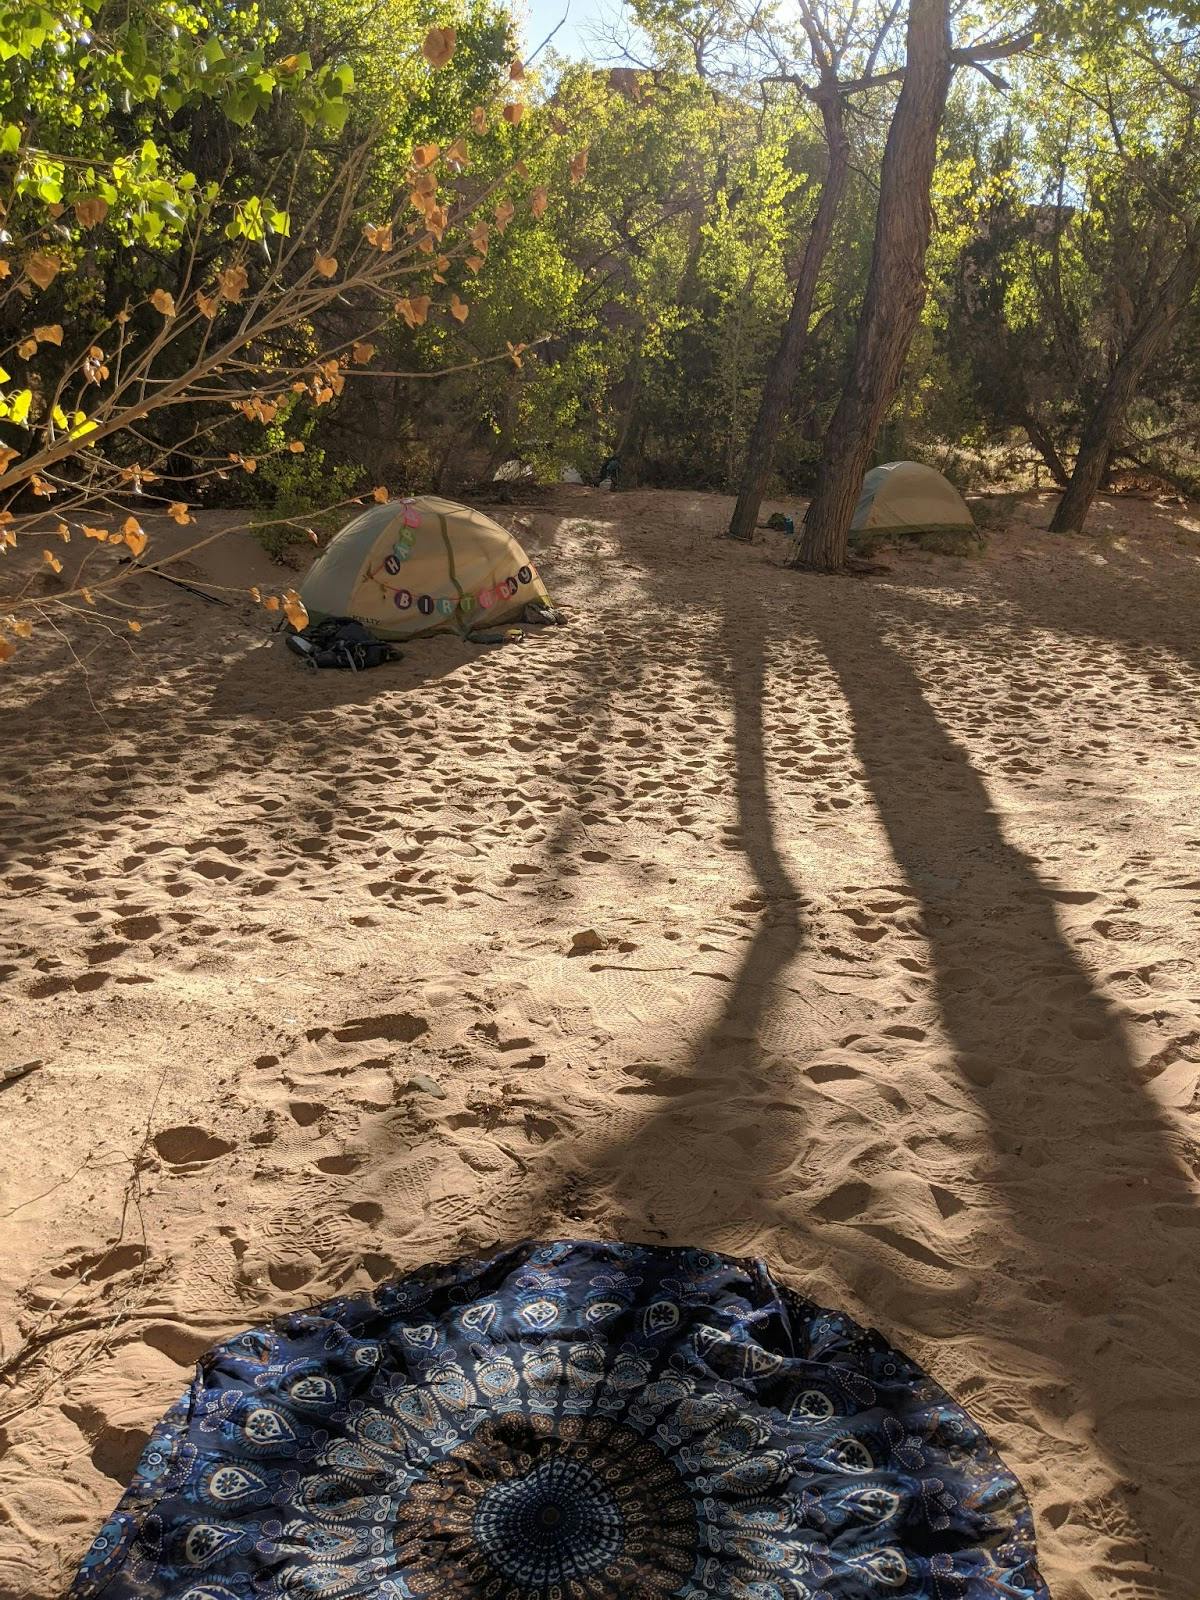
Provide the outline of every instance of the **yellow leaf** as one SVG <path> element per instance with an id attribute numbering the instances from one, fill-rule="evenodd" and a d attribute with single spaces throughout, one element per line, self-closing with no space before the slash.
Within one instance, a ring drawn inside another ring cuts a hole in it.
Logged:
<path id="1" fill-rule="evenodd" d="M 539 187 L 533 191 L 530 201 L 530 209 L 534 219 L 539 219 L 545 214 L 548 204 L 548 191 L 546 187 Z"/>
<path id="2" fill-rule="evenodd" d="M 338 262 L 336 257 L 318 254 L 315 259 L 314 268 L 319 275 L 327 279 L 332 277 L 337 273 Z"/>
<path id="3" fill-rule="evenodd" d="M 104 221 L 109 209 L 108 202 L 101 197 L 89 197 L 76 202 L 74 209 L 77 220 L 82 228 L 88 229 Z"/>
<path id="4" fill-rule="evenodd" d="M 27 640 L 32 637 L 33 629 L 30 619 L 15 617 L 6 618 L 7 625 L 17 637 Z"/>
<path id="5" fill-rule="evenodd" d="M 450 301 L 450 311 L 452 316 L 461 323 L 465 322 L 469 314 L 469 307 L 459 297 L 456 293 L 452 293 Z"/>
<path id="6" fill-rule="evenodd" d="M 0 664 L 6 663 L 11 659 L 15 652 L 15 647 L 10 639 L 0 633 Z"/>
<path id="7" fill-rule="evenodd" d="M 439 144 L 431 143 L 415 147 L 412 157 L 413 164 L 418 170 L 427 168 L 437 160 L 440 150 Z"/>
<path id="8" fill-rule="evenodd" d="M 17 344 L 16 353 L 22 360 L 27 360 L 36 354 L 38 348 L 36 338 L 28 337 Z"/>
<path id="9" fill-rule="evenodd" d="M 44 342 L 53 344 L 60 347 L 63 339 L 63 327 L 57 324 L 34 327 L 33 338 L 40 343 Z"/>
<path id="10" fill-rule="evenodd" d="M 225 268 L 218 274 L 218 286 L 222 295 L 232 302 L 239 302 L 249 283 L 248 274 L 242 265 L 234 265 Z"/>
<path id="11" fill-rule="evenodd" d="M 485 110 L 481 107 L 475 107 L 472 113 L 471 120 L 472 129 L 476 134 L 482 136 L 488 132 L 488 120 Z"/>
<path id="12" fill-rule="evenodd" d="M 60 258 L 45 251 L 34 251 L 27 257 L 24 265 L 27 276 L 41 289 L 47 289 L 57 275 L 62 265 Z"/>
<path id="13" fill-rule="evenodd" d="M 589 152 L 586 148 L 575 155 L 570 164 L 570 176 L 573 183 L 581 181 L 587 170 Z"/>
<path id="14" fill-rule="evenodd" d="M 90 606 L 95 604 L 94 596 L 89 588 L 83 587 L 80 592 L 85 602 Z"/>
<path id="15" fill-rule="evenodd" d="M 291 54 L 281 59 L 276 65 L 276 71 L 289 76 L 300 70 L 302 64 L 300 56 L 296 54 Z"/>
<path id="16" fill-rule="evenodd" d="M 134 619 L 128 619 L 127 624 L 127 628 L 132 632 L 136 634 L 142 632 L 142 623 Z"/>
<path id="17" fill-rule="evenodd" d="M 267 595 L 262 602 L 265 609 L 273 612 L 280 610 L 280 600 L 278 596 L 272 595 Z"/>
<path id="18" fill-rule="evenodd" d="M 106 529 L 88 525 L 83 525 L 82 530 L 85 537 L 88 538 L 103 541 L 108 538 L 108 533 Z"/>
<path id="19" fill-rule="evenodd" d="M 372 499 L 378 503 L 386 503 L 389 498 L 388 490 L 383 486 L 376 486 L 372 492 Z"/>
<path id="20" fill-rule="evenodd" d="M 294 589 L 288 589 L 283 596 L 283 608 L 288 620 L 298 632 L 308 625 L 308 614 L 299 593 Z"/>
<path id="21" fill-rule="evenodd" d="M 520 102 L 511 102 L 506 104 L 503 109 L 503 118 L 511 125 L 515 127 L 519 125 L 525 114 L 525 105 Z"/>
<path id="22" fill-rule="evenodd" d="M 64 543 L 69 543 L 71 538 L 69 526 L 64 522 L 60 521 L 57 525 L 55 531 Z"/>
<path id="23" fill-rule="evenodd" d="M 256 604 L 261 604 L 263 598 L 260 589 L 256 586 L 251 586 L 248 592 L 253 600 Z"/>
<path id="24" fill-rule="evenodd" d="M 304 441 L 298 440 L 289 441 L 288 449 L 291 453 L 296 454 L 304 453 L 306 447 Z"/>
<path id="25" fill-rule="evenodd" d="M 434 27 L 427 32 L 422 47 L 422 53 L 427 62 L 436 69 L 446 66 L 453 56 L 456 46 L 456 30 L 452 27 Z"/>
<path id="26" fill-rule="evenodd" d="M 167 515 L 181 525 L 187 525 L 193 521 L 187 504 L 182 502 L 174 502 L 169 505 Z"/>
<path id="27" fill-rule="evenodd" d="M 352 347 L 351 356 L 355 364 L 366 364 L 375 356 L 377 347 L 370 343 L 356 341 Z"/>
<path id="28" fill-rule="evenodd" d="M 48 549 L 44 549 L 43 554 L 45 563 L 50 566 L 55 573 L 61 573 L 62 569 L 62 562 Z"/>
<path id="29" fill-rule="evenodd" d="M 525 70 L 523 62 L 519 58 L 515 58 L 510 62 L 509 73 L 511 81 L 522 81 L 525 77 Z"/>
<path id="30" fill-rule="evenodd" d="M 163 288 L 156 288 L 149 297 L 151 305 L 166 318 L 170 318 L 176 316 L 176 309 L 173 296 Z"/>
<path id="31" fill-rule="evenodd" d="M 217 297 L 208 295 L 201 291 L 197 291 L 196 298 L 197 306 L 203 316 L 210 321 L 214 319 L 217 313 L 219 303 Z"/>

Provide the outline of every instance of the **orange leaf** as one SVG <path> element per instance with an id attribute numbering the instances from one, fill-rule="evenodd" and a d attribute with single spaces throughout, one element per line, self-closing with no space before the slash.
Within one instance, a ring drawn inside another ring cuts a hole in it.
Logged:
<path id="1" fill-rule="evenodd" d="M 475 107 L 472 113 L 471 125 L 474 132 L 481 136 L 488 132 L 488 120 L 485 110 L 481 107 Z"/>
<path id="2" fill-rule="evenodd" d="M 156 288 L 149 297 L 151 305 L 166 318 L 170 318 L 176 316 L 176 309 L 173 296 L 163 288 Z"/>
<path id="3" fill-rule="evenodd" d="M 234 265 L 225 268 L 218 274 L 218 286 L 221 294 L 232 302 L 239 302 L 249 283 L 248 274 L 242 265 Z"/>
<path id="4" fill-rule="evenodd" d="M 473 273 L 478 274 L 484 264 L 482 257 L 472 255 L 465 259 L 465 264 Z"/>
<path id="5" fill-rule="evenodd" d="M 413 166 L 420 170 L 427 168 L 437 160 L 441 149 L 437 143 L 432 142 L 414 148 L 412 156 Z"/>
<path id="6" fill-rule="evenodd" d="M 393 225 L 389 223 L 378 226 L 366 224 L 363 229 L 364 235 L 372 246 L 384 253 L 390 252 L 393 247 Z"/>
<path id="7" fill-rule="evenodd" d="M 265 610 L 274 612 L 280 610 L 280 600 L 278 596 L 272 595 L 267 595 L 262 602 Z"/>
<path id="8" fill-rule="evenodd" d="M 169 505 L 167 514 L 180 525 L 187 525 L 193 521 L 187 504 L 182 502 L 174 502 Z"/>
<path id="9" fill-rule="evenodd" d="M 414 328 L 425 323 L 431 302 L 430 297 L 425 295 L 408 298 L 400 298 L 395 304 L 395 311 L 403 317 L 409 327 Z"/>
<path id="10" fill-rule="evenodd" d="M 546 187 L 539 187 L 533 191 L 530 201 L 530 209 L 534 219 L 539 219 L 545 214 L 548 204 L 548 191 Z"/>
<path id="11" fill-rule="evenodd" d="M 137 523 L 131 516 L 123 527 L 123 538 L 135 557 L 141 555 L 147 545 L 147 536 Z"/>
<path id="12" fill-rule="evenodd" d="M 9 465 L 19 457 L 19 451 L 7 446 L 0 444 L 0 474 L 5 473 Z"/>
<path id="13" fill-rule="evenodd" d="M 62 265 L 61 259 L 45 251 L 35 251 L 26 258 L 25 265 L 26 275 L 41 289 L 46 289 L 57 275 Z"/>
<path id="14" fill-rule="evenodd" d="M 527 164 L 522 160 L 516 163 L 513 170 L 519 176 L 523 179 L 527 179 L 529 175 L 529 170 Z"/>
<path id="15" fill-rule="evenodd" d="M 288 445 L 288 450 L 294 454 L 299 454 L 304 452 L 306 447 L 304 442 L 300 440 L 291 440 Z"/>
<path id="16" fill-rule="evenodd" d="M 315 259 L 314 266 L 315 270 L 322 278 L 331 278 L 337 273 L 338 262 L 336 257 L 318 254 Z"/>
<path id="17" fill-rule="evenodd" d="M 257 459 L 253 457 L 241 457 L 240 464 L 246 472 L 251 474 L 257 471 Z"/>
<path id="18" fill-rule="evenodd" d="M 57 525 L 55 531 L 64 543 L 69 543 L 71 538 L 69 526 L 64 522 L 60 521 Z"/>
<path id="19" fill-rule="evenodd" d="M 130 631 L 136 634 L 142 632 L 142 623 L 134 619 L 128 619 L 127 626 Z"/>
<path id="20" fill-rule="evenodd" d="M 252 586 L 248 592 L 256 604 L 261 604 L 263 599 L 260 589 L 256 586 Z"/>
<path id="21" fill-rule="evenodd" d="M 512 102 L 505 104 L 503 110 L 504 120 L 514 127 L 519 125 L 525 114 L 525 105 L 520 102 Z"/>
<path id="22" fill-rule="evenodd" d="M 50 566 L 55 573 L 61 573 L 62 569 L 62 562 L 48 549 L 44 549 L 43 554 L 45 563 Z"/>
<path id="23" fill-rule="evenodd" d="M 81 594 L 86 603 L 90 606 L 95 604 L 94 596 L 89 588 L 85 587 L 80 590 Z"/>
<path id="24" fill-rule="evenodd" d="M 389 493 L 385 486 L 376 486 L 372 491 L 372 499 L 378 503 L 386 503 L 389 498 Z"/>
<path id="25" fill-rule="evenodd" d="M 8 625 L 16 636 L 26 640 L 32 637 L 33 625 L 29 619 L 12 616 L 6 619 Z"/>
<path id="26" fill-rule="evenodd" d="M 83 525 L 82 530 L 86 538 L 102 541 L 107 539 L 109 533 L 105 529 L 87 525 Z"/>
<path id="27" fill-rule="evenodd" d="M 465 322 L 469 314 L 469 307 L 459 297 L 456 293 L 452 293 L 449 308 L 452 316 L 461 323 Z"/>
<path id="28" fill-rule="evenodd" d="M 352 360 L 357 364 L 366 364 L 375 356 L 377 347 L 369 343 L 356 341 L 352 347 L 351 354 Z"/>
<path id="29" fill-rule="evenodd" d="M 519 58 L 515 58 L 510 62 L 509 72 L 509 76 L 512 81 L 522 81 L 525 77 L 525 70 L 523 62 Z"/>
<path id="30" fill-rule="evenodd" d="M 6 259 L 0 259 L 0 280 L 8 278 L 11 274 L 11 265 Z"/>
<path id="31" fill-rule="evenodd" d="M 308 625 L 308 614 L 299 593 L 294 589 L 288 589 L 283 596 L 283 608 L 288 620 L 298 632 Z"/>
<path id="32" fill-rule="evenodd" d="M 319 539 L 315 530 L 309 527 L 306 531 L 307 538 L 315 545 L 319 543 Z"/>
<path id="33" fill-rule="evenodd" d="M 585 175 L 587 170 L 589 152 L 586 148 L 575 155 L 570 164 L 570 176 L 572 182 L 580 182 Z"/>
<path id="34" fill-rule="evenodd" d="M 63 337 L 63 327 L 59 324 L 35 327 L 33 331 L 33 338 L 40 343 L 42 342 L 51 343 L 57 346 L 61 346 Z"/>
<path id="35" fill-rule="evenodd" d="M 11 659 L 15 652 L 15 647 L 10 639 L 0 633 L 0 664 L 5 663 Z"/>
<path id="36" fill-rule="evenodd" d="M 447 65 L 453 56 L 456 46 L 456 30 L 452 27 L 434 27 L 427 32 L 422 47 L 422 55 L 433 68 L 439 69 Z"/>
<path id="37" fill-rule="evenodd" d="M 89 197 L 76 202 L 74 209 L 77 220 L 82 228 L 88 229 L 104 221 L 109 209 L 108 201 L 100 197 Z"/>
<path id="38" fill-rule="evenodd" d="M 509 355 L 515 366 L 519 368 L 523 367 L 522 354 L 527 347 L 523 342 L 514 346 L 511 342 L 506 341 L 506 343 Z"/>
<path id="39" fill-rule="evenodd" d="M 466 143 L 462 137 L 457 137 L 444 153 L 444 160 L 458 171 L 469 165 L 469 154 Z"/>
<path id="40" fill-rule="evenodd" d="M 36 339 L 31 336 L 24 339 L 17 344 L 16 353 L 23 360 L 27 360 L 36 354 L 38 346 Z"/>
<path id="41" fill-rule="evenodd" d="M 500 232 L 504 232 L 512 219 L 515 208 L 509 200 L 505 199 L 497 203 L 495 210 L 496 223 Z"/>

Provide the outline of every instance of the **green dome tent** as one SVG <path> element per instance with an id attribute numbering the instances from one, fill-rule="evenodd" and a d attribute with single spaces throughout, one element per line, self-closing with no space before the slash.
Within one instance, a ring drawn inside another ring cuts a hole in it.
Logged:
<path id="1" fill-rule="evenodd" d="M 912 461 L 897 461 L 878 466 L 867 473 L 851 524 L 851 531 L 868 531 L 917 533 L 946 528 L 972 529 L 975 525 L 970 510 L 957 490 L 934 468 Z"/>
<path id="2" fill-rule="evenodd" d="M 403 640 L 440 631 L 462 632 L 521 620 L 527 603 L 551 604 L 539 574 L 514 536 L 481 512 L 433 495 L 372 505 L 341 529 L 309 572 L 301 587 L 301 597 L 312 622 L 333 616 L 354 618 L 384 640 Z"/>

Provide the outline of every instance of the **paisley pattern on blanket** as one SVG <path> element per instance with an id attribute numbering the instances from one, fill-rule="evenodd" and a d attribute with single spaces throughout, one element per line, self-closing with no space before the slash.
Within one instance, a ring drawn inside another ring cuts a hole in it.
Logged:
<path id="1" fill-rule="evenodd" d="M 874 1333 L 776 1283 L 763 1264 L 688 1249 L 564 1242 L 525 1245 L 427 1270 L 232 1337 L 201 1359 L 192 1387 L 154 1431 L 126 1495 L 87 1553 L 71 1591 L 77 1600 L 475 1600 L 874 1600 L 1049 1600 L 1036 1564 L 1031 1516 L 1021 1489 L 973 1420 L 909 1360 Z"/>

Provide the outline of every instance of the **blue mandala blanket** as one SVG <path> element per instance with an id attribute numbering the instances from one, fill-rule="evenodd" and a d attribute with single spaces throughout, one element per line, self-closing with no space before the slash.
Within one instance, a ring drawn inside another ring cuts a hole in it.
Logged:
<path id="1" fill-rule="evenodd" d="M 124 1498 L 85 1558 L 71 1591 L 76 1600 L 474 1600 L 701 1600 L 715 1596 L 746 1600 L 1049 1600 L 1036 1564 L 1031 1516 L 1019 1485 L 963 1408 L 879 1336 L 775 1283 L 764 1265 L 699 1251 L 597 1243 L 529 1244 L 427 1270 L 232 1337 L 202 1358 L 192 1387 L 155 1430 Z"/>

